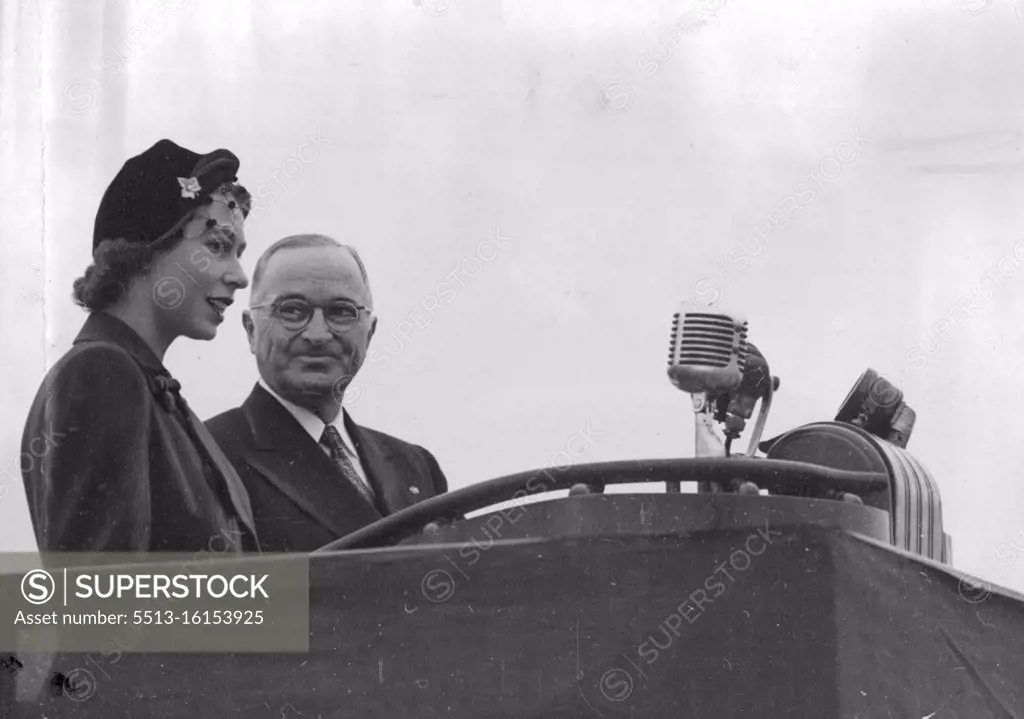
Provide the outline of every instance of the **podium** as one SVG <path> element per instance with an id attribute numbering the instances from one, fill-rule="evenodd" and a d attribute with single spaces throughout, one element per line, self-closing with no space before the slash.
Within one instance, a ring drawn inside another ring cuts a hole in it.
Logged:
<path id="1" fill-rule="evenodd" d="M 426 541 L 422 537 L 394 547 L 313 555 L 310 561 L 310 650 L 308 654 L 128 654 L 92 673 L 94 685 L 87 698 L 67 696 L 52 679 L 89 666 L 82 655 L 62 654 L 3 673 L 3 717 L 96 717 L 325 719 L 329 717 L 464 717 L 580 719 L 596 717 L 789 718 L 913 717 L 981 719 L 1024 715 L 1024 598 L 889 545 L 887 513 L 874 508 L 827 501 L 814 512 L 803 498 L 724 495 L 615 495 L 586 495 L 532 506 L 522 517 L 496 512 L 463 522 Z"/>

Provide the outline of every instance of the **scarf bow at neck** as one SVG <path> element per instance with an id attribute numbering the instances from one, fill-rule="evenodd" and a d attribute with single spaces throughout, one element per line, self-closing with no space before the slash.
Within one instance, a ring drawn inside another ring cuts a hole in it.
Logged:
<path id="1" fill-rule="evenodd" d="M 186 415 L 188 410 L 186 401 L 180 396 L 181 384 L 166 372 L 147 372 L 150 388 L 157 401 L 164 410 L 170 413 L 178 411 Z"/>

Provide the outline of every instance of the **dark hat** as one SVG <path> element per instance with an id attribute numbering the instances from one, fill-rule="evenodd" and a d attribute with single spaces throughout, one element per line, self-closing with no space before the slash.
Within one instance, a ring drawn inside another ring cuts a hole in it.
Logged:
<path id="1" fill-rule="evenodd" d="M 190 211 L 207 201 L 211 193 L 225 183 L 236 181 L 240 160 L 227 149 L 219 149 L 204 155 L 183 148 L 165 138 L 125 163 L 103 195 L 94 225 L 93 251 L 103 239 L 122 238 L 132 243 L 147 244 L 154 242 L 169 231 Z"/>

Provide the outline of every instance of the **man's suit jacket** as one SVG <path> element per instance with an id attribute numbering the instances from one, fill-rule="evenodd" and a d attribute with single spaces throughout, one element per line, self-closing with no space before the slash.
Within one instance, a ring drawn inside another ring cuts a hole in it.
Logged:
<path id="1" fill-rule="evenodd" d="M 70 349 L 47 374 L 28 414 L 22 441 L 22 473 L 39 551 L 188 552 L 258 551 L 248 499 L 238 476 L 199 420 L 178 397 L 177 386 L 157 356 L 129 326 L 109 314 L 92 313 Z"/>
<path id="2" fill-rule="evenodd" d="M 447 491 L 447 481 L 433 455 L 425 449 L 371 429 L 357 426 L 346 413 L 345 424 L 368 480 L 379 500 L 380 508 L 372 505 L 346 480 L 330 457 L 280 402 L 258 384 L 242 405 L 206 421 L 208 428 L 239 473 L 248 492 L 263 552 L 310 552 L 412 504 Z"/>

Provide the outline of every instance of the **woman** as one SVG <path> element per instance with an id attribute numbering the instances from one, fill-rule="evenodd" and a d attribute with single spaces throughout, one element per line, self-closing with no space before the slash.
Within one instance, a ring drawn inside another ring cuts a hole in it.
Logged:
<path id="1" fill-rule="evenodd" d="M 93 263 L 74 284 L 74 300 L 91 313 L 71 348 L 47 374 L 30 410 L 21 447 L 35 460 L 21 469 L 40 551 L 191 552 L 226 546 L 232 552 L 258 550 L 247 494 L 236 473 L 180 395 L 178 386 L 161 361 L 176 337 L 212 340 L 236 291 L 249 284 L 238 260 L 246 244 L 242 226 L 250 206 L 250 194 L 236 182 L 239 160 L 226 149 L 201 156 L 164 139 L 125 164 L 104 195 L 94 224 Z"/>

